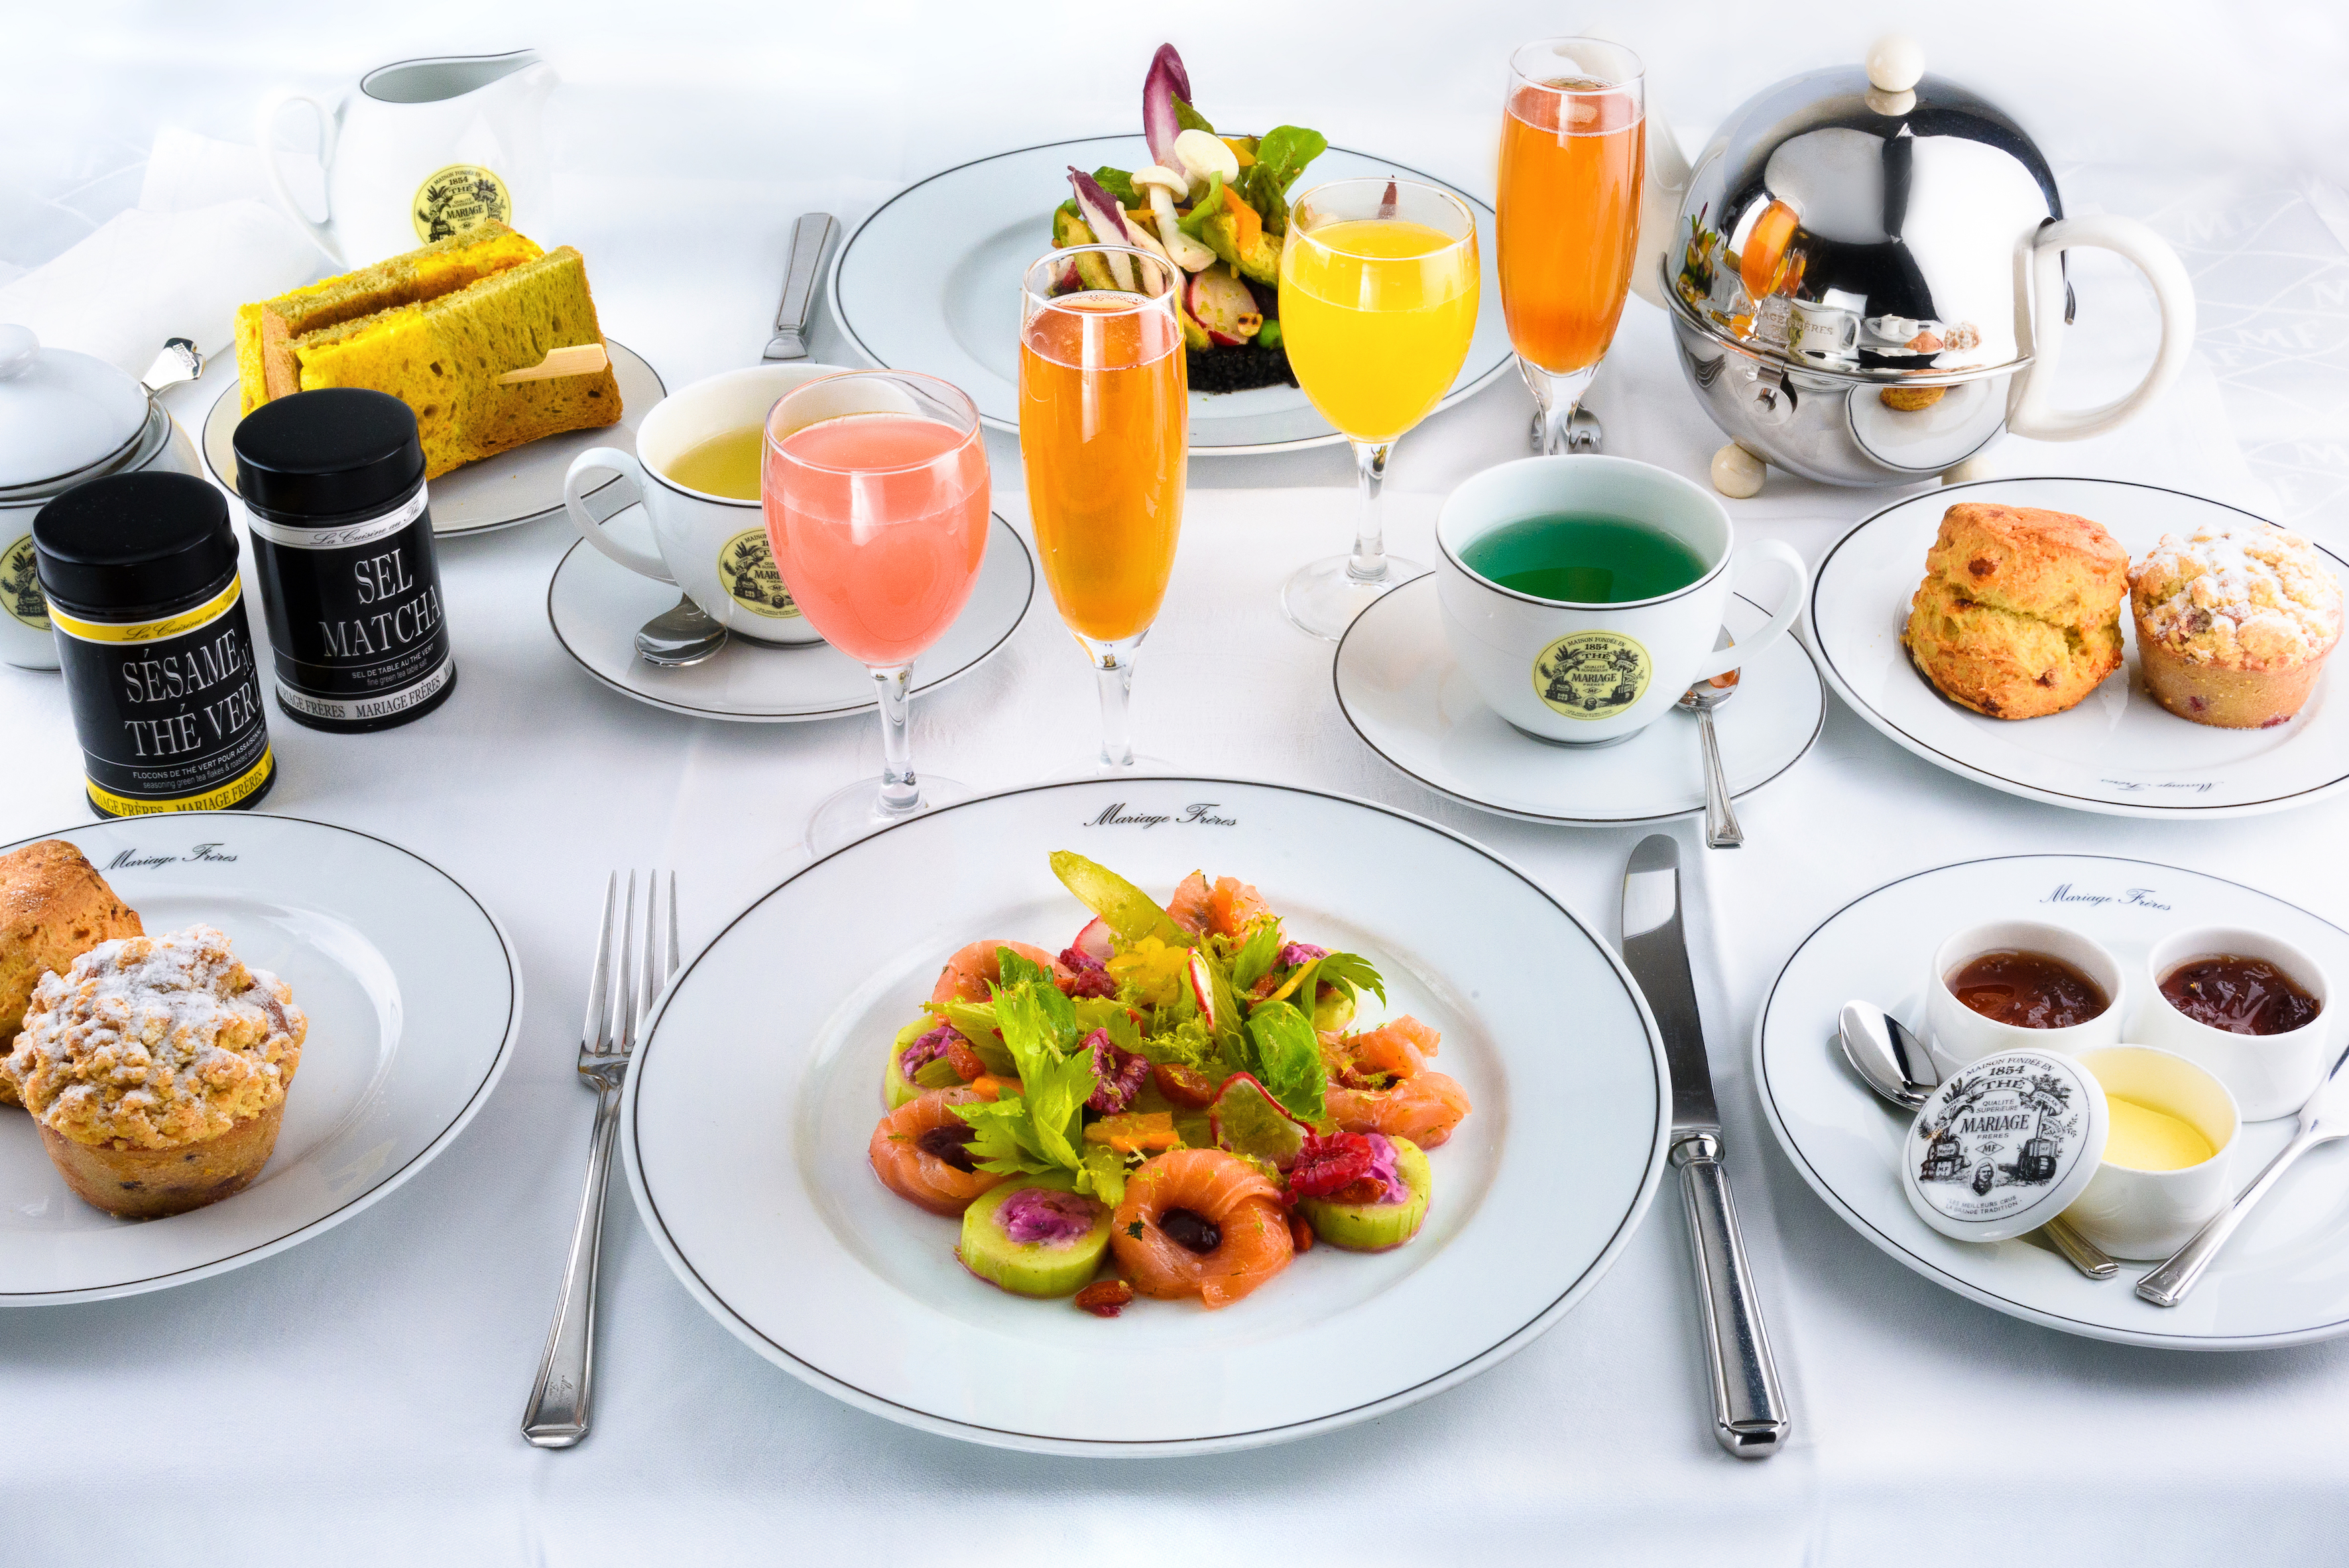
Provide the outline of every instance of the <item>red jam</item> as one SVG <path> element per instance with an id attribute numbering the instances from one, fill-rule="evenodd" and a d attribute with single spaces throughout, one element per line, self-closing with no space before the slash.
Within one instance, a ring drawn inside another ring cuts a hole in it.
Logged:
<path id="1" fill-rule="evenodd" d="M 2301 1028 L 2320 1015 L 2321 1004 L 2281 969 L 2265 960 L 2226 954 L 2189 960 L 2160 981 L 2161 994 L 2181 1015 L 2211 1027 L 2240 1035 L 2262 1036 L 2282 1034 Z"/>
<path id="2" fill-rule="evenodd" d="M 2099 985 L 2080 969 L 2051 954 L 2018 950 L 1993 950 L 1973 958 L 1946 978 L 1950 991 L 1963 1006 L 1994 1021 L 2026 1028 L 2063 1028 L 2089 1021 L 2106 1012 L 2110 1001 Z"/>

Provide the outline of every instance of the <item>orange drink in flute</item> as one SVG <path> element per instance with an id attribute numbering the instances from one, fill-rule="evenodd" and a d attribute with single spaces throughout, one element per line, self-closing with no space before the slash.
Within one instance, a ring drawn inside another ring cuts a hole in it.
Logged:
<path id="1" fill-rule="evenodd" d="M 889 372 L 858 372 L 823 377 L 798 387 L 777 402 L 766 425 L 761 493 L 766 529 L 779 571 L 810 624 L 834 647 L 864 665 L 874 681 L 884 730 L 884 770 L 879 785 L 854 784 L 823 803 L 809 828 L 809 847 L 818 855 L 968 791 L 936 776 L 917 779 L 911 760 L 908 722 L 913 662 L 950 625 L 968 600 L 987 545 L 990 490 L 984 444 L 975 407 L 957 387 L 930 377 Z"/>
<path id="2" fill-rule="evenodd" d="M 1502 141 L 1497 211 L 1497 263 L 1505 317 L 1520 367 L 1540 410 L 1541 450 L 1564 452 L 1572 416 L 1618 328 L 1636 253 L 1645 163 L 1644 87 L 1641 64 L 1630 51 L 1597 40 L 1575 37 L 1526 44 L 1512 55 Z"/>
<path id="3" fill-rule="evenodd" d="M 1025 279 L 1019 365 L 1019 435 L 1029 502 L 1040 563 L 1057 610 L 1095 666 L 1103 728 L 1100 764 L 1112 769 L 1133 766 L 1128 714 L 1134 654 L 1160 611 L 1174 561 L 1184 504 L 1187 443 L 1187 373 L 1176 300 L 1182 276 L 1162 257 L 1118 245 L 1087 245 L 1058 251 L 1031 266 Z M 1117 287 L 1086 287 L 1087 273 Z"/>
<path id="4" fill-rule="evenodd" d="M 1293 623 L 1310 634 L 1334 642 L 1371 601 L 1426 569 L 1384 552 L 1379 505 L 1383 473 L 1393 442 L 1435 407 L 1458 375 L 1473 338 L 1479 297 L 1479 263 L 1474 219 L 1461 200 L 1433 186 L 1408 180 L 1371 178 L 1333 181 L 1304 192 L 1291 203 L 1280 258 L 1279 317 L 1291 368 L 1315 409 L 1348 438 L 1355 454 L 1364 502 L 1354 552 L 1311 562 L 1292 575 L 1283 591 L 1283 605 Z"/>

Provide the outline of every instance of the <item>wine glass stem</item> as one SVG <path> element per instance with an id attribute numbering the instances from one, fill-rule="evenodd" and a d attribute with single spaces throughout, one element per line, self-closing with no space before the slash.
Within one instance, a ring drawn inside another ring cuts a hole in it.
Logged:
<path id="1" fill-rule="evenodd" d="M 1373 443 L 1357 440 L 1350 443 L 1358 462 L 1363 504 L 1357 542 L 1348 563 L 1348 576 L 1355 581 L 1368 583 L 1384 582 L 1389 573 L 1383 548 L 1381 496 L 1384 471 L 1393 441 Z"/>
<path id="2" fill-rule="evenodd" d="M 1104 766 L 1114 769 L 1132 768 L 1135 761 L 1131 741 L 1130 704 L 1134 658 L 1142 635 L 1106 643 L 1081 639 L 1093 664 L 1097 679 L 1102 736 L 1101 760 Z"/>
<path id="3" fill-rule="evenodd" d="M 908 664 L 868 668 L 876 685 L 884 741 L 884 764 L 878 808 L 884 815 L 907 815 L 920 809 L 920 789 L 912 763 L 909 723 L 912 665 Z"/>
<path id="4" fill-rule="evenodd" d="M 1541 421 L 1541 454 L 1557 455 L 1569 451 L 1568 436 L 1573 417 L 1598 368 L 1596 364 L 1578 371 L 1550 372 L 1520 356 L 1520 370 L 1537 405 Z"/>

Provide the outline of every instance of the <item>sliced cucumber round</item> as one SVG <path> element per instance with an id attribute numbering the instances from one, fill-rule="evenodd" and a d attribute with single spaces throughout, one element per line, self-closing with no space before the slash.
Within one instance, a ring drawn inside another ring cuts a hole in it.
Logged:
<path id="1" fill-rule="evenodd" d="M 949 1062 L 941 1057 L 924 1064 L 910 1080 L 901 1071 L 900 1061 L 905 1048 L 936 1026 L 926 1014 L 901 1029 L 890 1047 L 885 1059 L 884 1087 L 885 1109 L 894 1110 L 928 1090 L 957 1086 L 963 1081 Z"/>
<path id="2" fill-rule="evenodd" d="M 1406 1139 L 1390 1138 L 1396 1153 L 1396 1170 L 1406 1184 L 1409 1196 L 1398 1202 L 1359 1204 L 1340 1203 L 1327 1199 L 1298 1198 L 1295 1211 L 1309 1223 L 1316 1239 L 1346 1250 L 1372 1251 L 1396 1247 L 1413 1239 L 1425 1217 L 1432 1191 L 1432 1171 L 1424 1152 Z"/>
<path id="3" fill-rule="evenodd" d="M 1038 1297 L 1059 1297 L 1073 1294 L 1092 1279 L 1109 1245 L 1113 1211 L 1096 1200 L 1076 1194 L 1066 1178 L 1016 1178 L 985 1193 L 964 1211 L 957 1257 L 974 1274 L 1012 1294 Z M 1091 1210 L 1090 1228 L 1062 1238 L 1025 1242 L 1015 1240 L 1003 1211 L 1011 1204 L 1014 1219 L 1040 1203 L 1036 1197 L 1019 1199 L 1020 1192 L 1054 1194 L 1049 1202 L 1073 1217 L 1081 1217 L 1081 1205 Z"/>

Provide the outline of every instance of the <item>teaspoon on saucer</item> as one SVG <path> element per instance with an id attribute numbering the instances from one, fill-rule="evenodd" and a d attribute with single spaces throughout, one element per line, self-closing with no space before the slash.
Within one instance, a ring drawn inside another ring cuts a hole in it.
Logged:
<path id="1" fill-rule="evenodd" d="M 1696 714 L 1699 720 L 1705 779 L 1705 836 L 1708 849 L 1742 848 L 1744 841 L 1723 771 L 1713 713 L 1736 693 L 1740 672 L 1734 669 L 1688 688 L 1675 706 Z"/>
<path id="2" fill-rule="evenodd" d="M 705 613 L 689 596 L 682 595 L 677 605 L 647 621 L 635 634 L 634 644 L 636 654 L 650 664 L 663 667 L 682 667 L 698 664 L 715 655 L 729 641 L 727 629 Z"/>
<path id="3" fill-rule="evenodd" d="M 1942 1076 L 1921 1039 L 1882 1008 L 1871 1003 L 1855 1000 L 1845 1004 L 1839 1018 L 1838 1039 L 1844 1057 L 1868 1086 L 1888 1102 L 1912 1111 L 1922 1106 L 1940 1082 Z M 2058 1217 L 2041 1228 L 2049 1242 L 2086 1277 L 2099 1281 L 2112 1279 L 2118 1268 L 2116 1262 Z"/>

